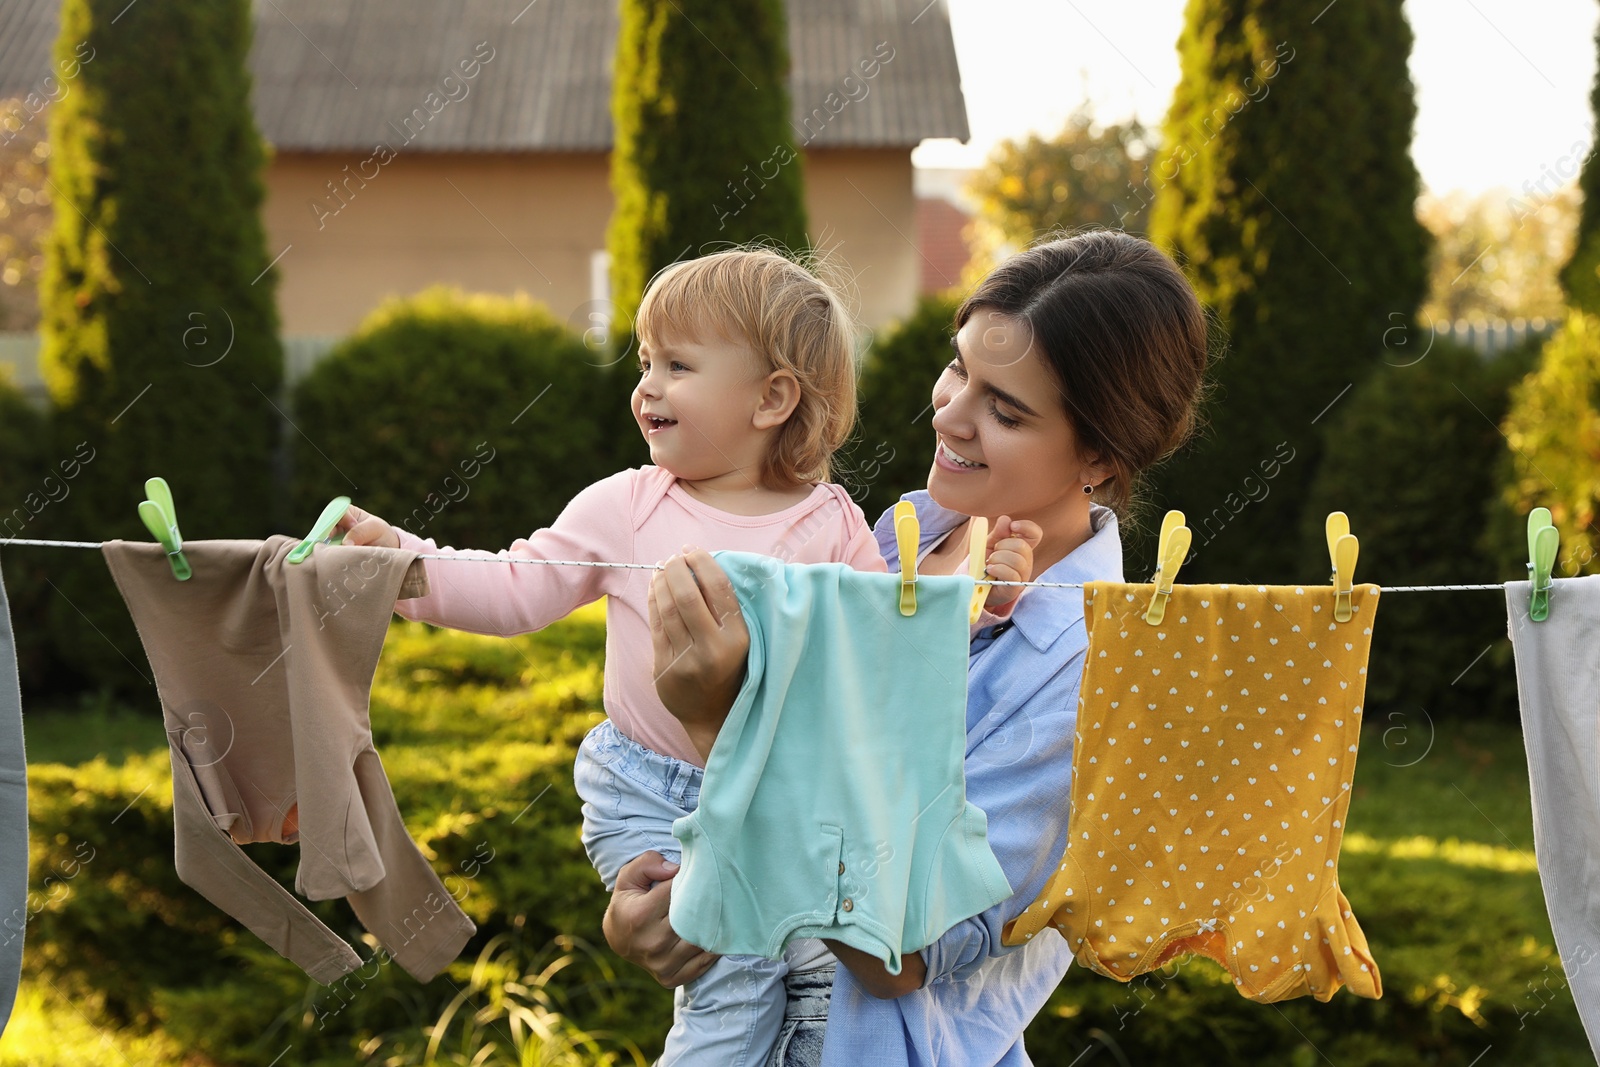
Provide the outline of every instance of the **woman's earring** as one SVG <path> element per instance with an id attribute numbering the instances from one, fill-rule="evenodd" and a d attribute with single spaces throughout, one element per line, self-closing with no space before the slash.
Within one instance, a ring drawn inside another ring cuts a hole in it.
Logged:
<path id="1" fill-rule="evenodd" d="M 1088 495 L 1092 494 L 1094 486 L 1090 484 L 1084 484 L 1083 489 L 1084 494 Z"/>

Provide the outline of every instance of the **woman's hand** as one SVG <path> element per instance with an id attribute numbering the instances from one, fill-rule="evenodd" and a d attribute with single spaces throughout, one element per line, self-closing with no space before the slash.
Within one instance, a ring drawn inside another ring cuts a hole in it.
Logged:
<path id="1" fill-rule="evenodd" d="M 652 639 L 656 691 L 666 708 L 681 722 L 702 758 L 708 758 L 716 737 L 743 684 L 750 641 L 737 598 L 726 574 L 707 551 L 696 549 L 670 558 L 651 580 L 648 611 Z"/>
<path id="2" fill-rule="evenodd" d="M 621 868 L 612 898 L 603 920 L 603 932 L 609 946 L 622 957 L 647 970 L 663 987 L 674 988 L 701 976 L 719 957 L 678 938 L 668 921 L 671 881 L 679 866 L 666 860 L 658 852 L 650 851 L 628 862 Z"/>
<path id="3" fill-rule="evenodd" d="M 1032 579 L 1033 551 L 1042 540 L 1043 530 L 1038 524 L 1028 520 L 1012 520 L 1007 516 L 1000 516 L 989 536 L 986 561 L 987 573 L 992 580 L 1014 582 L 1026 582 Z M 1023 590 L 1018 586 L 990 586 L 984 605 L 991 613 L 1002 614 L 1001 609 L 1015 601 Z"/>
<path id="4" fill-rule="evenodd" d="M 360 546 L 369 545 L 392 548 L 400 548 L 398 536 L 390 524 L 352 504 L 336 524 L 335 531 L 344 533 L 342 544 Z"/>

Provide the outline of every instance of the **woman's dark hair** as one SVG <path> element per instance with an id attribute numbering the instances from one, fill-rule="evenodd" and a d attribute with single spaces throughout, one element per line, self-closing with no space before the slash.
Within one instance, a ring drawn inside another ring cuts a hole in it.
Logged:
<path id="1" fill-rule="evenodd" d="M 1025 321 L 1062 391 L 1064 408 L 1083 452 L 1099 456 L 1115 472 L 1094 490 L 1094 499 L 1127 519 L 1141 474 L 1182 446 L 1195 429 L 1208 360 L 1208 316 L 1180 269 L 1152 243 L 1119 231 L 1102 230 L 1048 239 L 1008 259 L 988 275 L 958 308 L 954 324 L 958 331 L 978 309 L 989 309 Z"/>

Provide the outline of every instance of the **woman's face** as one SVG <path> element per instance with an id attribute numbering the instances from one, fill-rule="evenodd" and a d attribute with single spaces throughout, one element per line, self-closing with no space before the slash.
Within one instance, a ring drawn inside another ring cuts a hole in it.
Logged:
<path id="1" fill-rule="evenodd" d="M 1083 483 L 1102 481 L 1107 473 L 1079 455 L 1076 437 L 1065 413 L 1062 395 L 1042 353 L 1034 350 L 1031 330 L 1022 320 L 980 307 L 954 337 L 956 354 L 934 385 L 932 424 L 938 438 L 928 481 L 929 493 L 939 505 L 972 516 L 1029 518 L 1042 523 L 1065 507 L 1084 507 Z"/>

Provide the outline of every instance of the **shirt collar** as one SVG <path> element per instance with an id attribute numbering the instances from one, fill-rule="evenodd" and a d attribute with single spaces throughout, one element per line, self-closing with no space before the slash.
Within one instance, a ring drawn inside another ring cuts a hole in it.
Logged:
<path id="1" fill-rule="evenodd" d="M 1123 581 L 1122 548 L 1116 515 L 1110 508 L 1090 502 L 1091 538 L 1032 580 L 1046 582 Z M 1081 588 L 1033 588 L 1026 589 L 1011 613 L 1011 620 L 1036 651 L 1047 651 L 1065 631 L 1084 617 Z M 920 530 L 918 559 L 928 551 L 931 545 L 968 517 L 938 505 L 924 489 L 902 496 L 916 507 Z M 884 558 L 891 561 L 891 572 L 898 564 L 898 551 L 893 528 L 893 508 L 889 509 L 880 517 L 874 531 Z"/>

